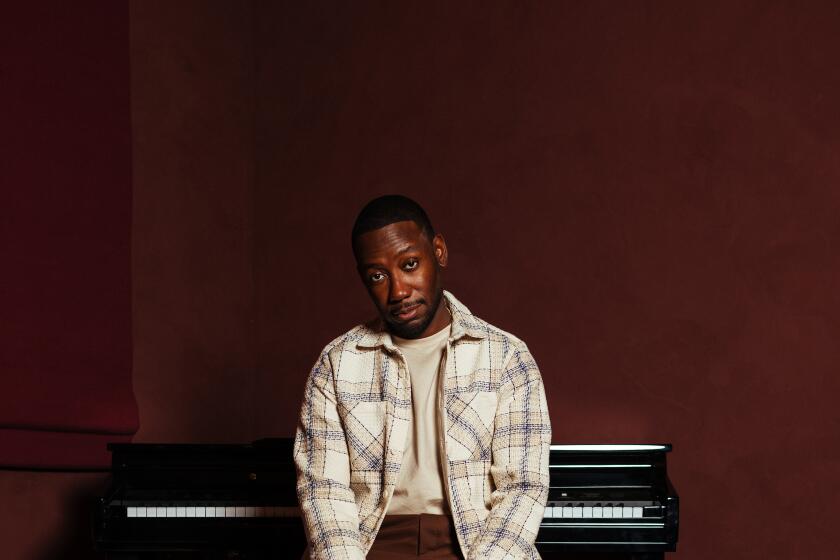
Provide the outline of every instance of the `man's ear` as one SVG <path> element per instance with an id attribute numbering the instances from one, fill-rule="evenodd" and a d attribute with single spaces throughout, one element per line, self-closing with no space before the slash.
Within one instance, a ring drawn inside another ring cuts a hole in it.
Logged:
<path id="1" fill-rule="evenodd" d="M 441 234 L 436 234 L 433 240 L 433 249 L 436 260 L 441 267 L 446 267 L 448 263 L 448 250 L 444 239 Z"/>

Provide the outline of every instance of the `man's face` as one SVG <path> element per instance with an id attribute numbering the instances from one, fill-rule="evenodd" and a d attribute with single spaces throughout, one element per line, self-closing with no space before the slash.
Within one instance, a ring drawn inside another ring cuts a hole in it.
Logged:
<path id="1" fill-rule="evenodd" d="M 440 304 L 442 292 L 440 268 L 447 265 L 447 250 L 442 236 L 437 235 L 431 242 L 414 221 L 400 221 L 361 235 L 356 239 L 355 248 L 358 268 L 361 278 L 389 331 L 402 338 L 420 338 L 431 335 L 445 327 L 449 322 L 448 311 Z"/>

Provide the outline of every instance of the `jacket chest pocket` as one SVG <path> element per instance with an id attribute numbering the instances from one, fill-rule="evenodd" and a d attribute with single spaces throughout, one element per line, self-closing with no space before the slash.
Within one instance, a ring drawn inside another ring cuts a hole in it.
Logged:
<path id="1" fill-rule="evenodd" d="M 490 460 L 492 455 L 492 443 L 498 398 L 495 391 L 472 391 L 452 394 L 447 397 L 446 409 L 447 421 L 447 436 L 446 447 L 448 460 Z"/>
<path id="2" fill-rule="evenodd" d="M 381 470 L 384 453 L 383 449 L 384 439 L 386 401 L 359 401 L 345 413 L 344 420 L 350 463 L 354 470 Z"/>

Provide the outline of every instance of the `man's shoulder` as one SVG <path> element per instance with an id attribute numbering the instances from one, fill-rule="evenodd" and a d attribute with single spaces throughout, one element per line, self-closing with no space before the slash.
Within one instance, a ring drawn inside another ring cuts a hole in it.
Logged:
<path id="1" fill-rule="evenodd" d="M 489 344 L 499 344 L 510 347 L 517 350 L 527 350 L 527 345 L 521 338 L 475 315 L 462 303 L 449 293 L 447 292 L 447 299 L 450 305 L 454 321 L 460 322 L 460 327 L 469 335 L 475 338 L 481 338 L 486 339 Z"/>
<path id="2" fill-rule="evenodd" d="M 519 337 L 505 330 L 482 319 L 475 317 L 475 320 L 481 325 L 485 332 L 489 342 L 506 344 L 516 348 L 527 348 L 526 343 Z"/>
<path id="3" fill-rule="evenodd" d="M 324 346 L 322 354 L 328 354 L 336 350 L 342 350 L 346 348 L 354 348 L 376 334 L 376 332 L 373 326 L 374 320 L 368 323 L 359 324 L 342 334 L 336 337 Z"/>

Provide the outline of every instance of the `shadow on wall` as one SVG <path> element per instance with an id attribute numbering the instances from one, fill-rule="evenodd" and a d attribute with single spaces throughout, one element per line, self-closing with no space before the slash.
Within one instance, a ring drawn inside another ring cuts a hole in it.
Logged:
<path id="1" fill-rule="evenodd" d="M 92 520 L 93 512 L 97 499 L 105 494 L 111 480 L 110 475 L 103 474 L 97 477 L 79 481 L 66 495 L 60 505 L 61 511 L 57 513 L 63 521 L 59 526 L 56 533 L 45 538 L 43 544 L 32 556 L 32 560 L 89 560 L 105 560 L 105 554 L 93 551 Z"/>

